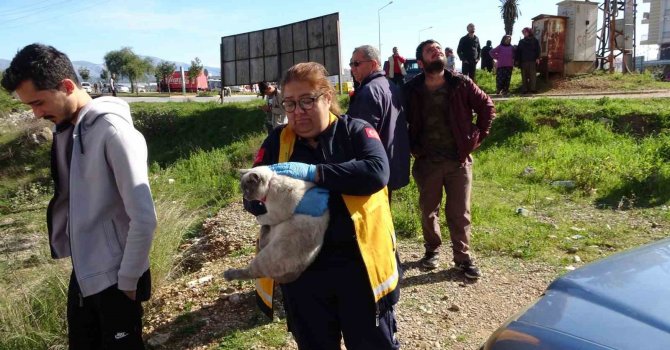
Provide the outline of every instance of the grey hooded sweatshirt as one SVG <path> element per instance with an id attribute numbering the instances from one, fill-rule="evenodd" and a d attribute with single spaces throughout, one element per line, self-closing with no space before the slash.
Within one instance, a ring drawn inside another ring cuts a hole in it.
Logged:
<path id="1" fill-rule="evenodd" d="M 57 127 L 52 148 L 52 174 L 55 186 L 55 193 L 47 211 L 50 247 L 53 259 L 71 256 L 73 268 L 83 296 L 93 295 L 117 283 L 120 290 L 136 290 L 138 279 L 149 267 L 149 254 L 157 220 L 148 179 L 147 148 L 143 135 L 134 128 L 128 103 L 115 97 L 100 97 L 91 101 L 80 110 L 76 125 L 72 128 Z"/>

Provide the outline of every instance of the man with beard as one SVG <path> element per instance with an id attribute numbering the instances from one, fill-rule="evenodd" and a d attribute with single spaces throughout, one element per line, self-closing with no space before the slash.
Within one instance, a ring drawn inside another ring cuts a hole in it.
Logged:
<path id="1" fill-rule="evenodd" d="M 362 119 L 371 124 L 377 131 L 385 148 L 391 169 L 388 186 L 390 202 L 392 197 L 392 191 L 402 188 L 409 183 L 409 176 L 410 160 L 407 124 L 404 111 L 402 107 L 401 92 L 399 87 L 384 76 L 384 72 L 381 68 L 380 55 L 378 50 L 369 44 L 355 48 L 349 63 L 353 77 L 360 82 L 360 87 L 356 88 L 355 93 L 351 100 L 347 114 L 352 117 Z"/>
<path id="2" fill-rule="evenodd" d="M 442 244 L 439 219 L 439 212 L 443 187 L 447 197 L 445 210 L 452 246 L 454 264 L 468 279 L 477 279 L 482 275 L 472 259 L 469 248 L 471 225 L 470 214 L 473 152 L 489 134 L 492 121 L 495 116 L 495 108 L 491 99 L 468 78 L 456 72 L 445 69 L 446 65 L 445 55 L 439 43 L 433 40 L 421 42 L 416 51 L 417 61 L 423 72 L 404 85 L 403 90 L 406 101 L 406 110 L 409 127 L 411 153 L 415 158 L 412 173 L 419 191 L 419 203 L 422 215 L 422 227 L 425 244 L 425 256 L 419 261 L 424 268 L 433 269 L 439 266 L 439 249 Z"/>

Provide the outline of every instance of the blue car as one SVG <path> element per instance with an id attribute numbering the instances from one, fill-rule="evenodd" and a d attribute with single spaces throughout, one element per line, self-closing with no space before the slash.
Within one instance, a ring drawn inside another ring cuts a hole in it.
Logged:
<path id="1" fill-rule="evenodd" d="M 620 253 L 577 269 L 555 280 L 536 303 L 513 317 L 491 335 L 480 350 L 551 350 L 580 349 L 584 350 L 617 349 L 645 350 L 670 349 L 670 239 L 664 239 L 654 243 Z"/>

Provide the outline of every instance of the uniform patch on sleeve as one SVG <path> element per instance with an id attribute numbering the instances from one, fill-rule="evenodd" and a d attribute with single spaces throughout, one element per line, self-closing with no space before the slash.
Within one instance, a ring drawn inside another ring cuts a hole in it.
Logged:
<path id="1" fill-rule="evenodd" d="M 265 150 L 264 148 L 260 148 L 259 151 L 258 151 L 254 161 L 254 165 L 257 165 L 262 163 L 263 161 Z"/>
<path id="2" fill-rule="evenodd" d="M 365 128 L 365 131 L 368 138 L 372 138 L 380 140 L 380 138 L 377 132 L 374 128 Z"/>

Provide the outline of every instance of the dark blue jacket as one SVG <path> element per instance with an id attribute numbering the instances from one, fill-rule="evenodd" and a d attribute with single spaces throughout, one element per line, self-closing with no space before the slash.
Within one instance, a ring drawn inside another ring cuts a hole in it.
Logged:
<path id="1" fill-rule="evenodd" d="M 352 117 L 362 119 L 373 125 L 378 132 L 386 152 L 391 170 L 388 185 L 389 189 L 394 190 L 404 187 L 409 183 L 410 153 L 408 128 L 404 110 L 402 97 L 400 89 L 386 78 L 381 70 L 371 74 L 364 79 L 352 98 L 347 114 Z"/>

